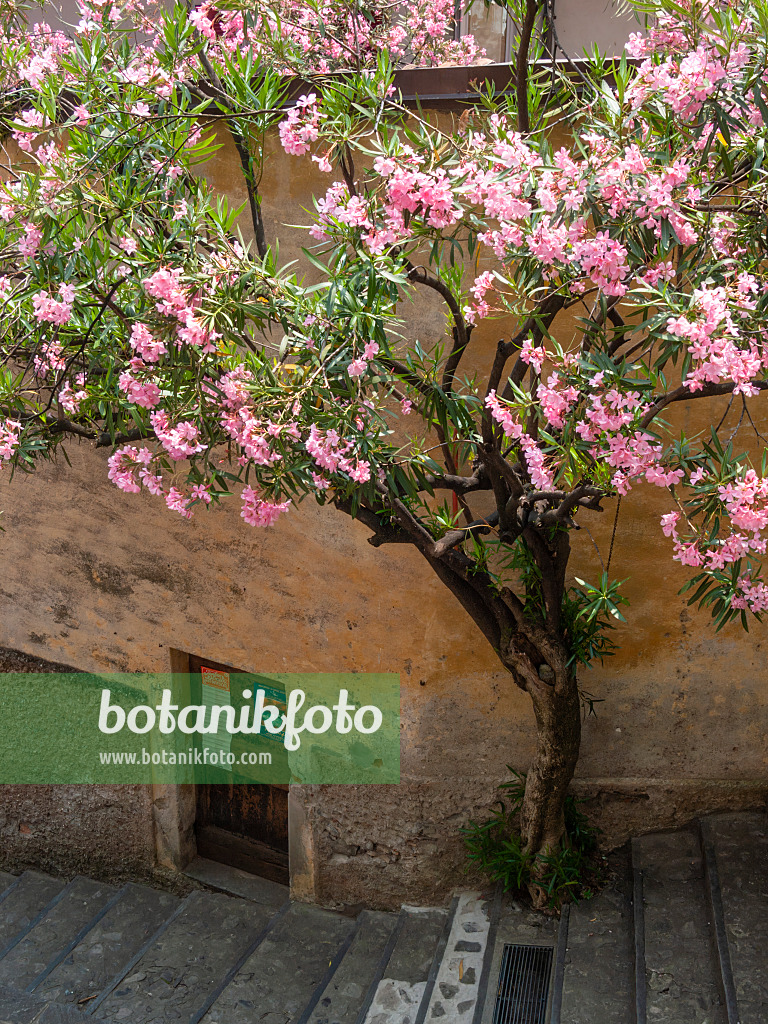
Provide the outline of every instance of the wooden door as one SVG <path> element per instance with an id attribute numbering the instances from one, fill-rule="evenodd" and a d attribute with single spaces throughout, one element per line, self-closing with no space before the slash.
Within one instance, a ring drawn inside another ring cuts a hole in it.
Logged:
<path id="1" fill-rule="evenodd" d="M 245 781 L 235 772 L 220 770 L 212 774 L 212 783 L 196 786 L 197 806 L 195 830 L 199 855 L 242 869 L 283 884 L 289 883 L 288 784 L 261 785 Z M 190 655 L 190 667 L 193 702 L 198 702 L 201 689 L 201 670 L 208 669 L 229 674 L 237 674 L 237 669 Z"/>

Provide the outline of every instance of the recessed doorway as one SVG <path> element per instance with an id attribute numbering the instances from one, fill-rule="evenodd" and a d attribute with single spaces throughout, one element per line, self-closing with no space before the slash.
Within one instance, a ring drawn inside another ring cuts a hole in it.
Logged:
<path id="1" fill-rule="evenodd" d="M 195 833 L 198 855 L 260 876 L 285 885 L 289 884 L 289 843 L 288 808 L 289 786 L 285 784 L 255 784 L 239 777 L 234 767 L 232 771 L 221 769 L 211 776 L 211 784 L 195 785 L 196 804 Z M 241 674 L 238 669 L 189 654 L 189 669 L 193 703 L 204 701 L 203 686 L 229 689 L 229 676 Z"/>

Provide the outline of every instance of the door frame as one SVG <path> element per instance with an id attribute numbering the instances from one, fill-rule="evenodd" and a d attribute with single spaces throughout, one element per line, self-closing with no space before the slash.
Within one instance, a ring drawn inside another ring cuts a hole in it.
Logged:
<path id="1" fill-rule="evenodd" d="M 197 806 L 195 786 L 153 783 L 151 787 L 151 796 L 155 838 L 155 861 L 157 867 L 182 872 L 198 854 L 195 833 Z M 317 891 L 313 832 L 309 820 L 305 801 L 308 787 L 299 785 L 291 785 L 288 794 L 289 879 L 291 898 L 313 900 Z M 190 653 L 174 648 L 169 648 L 171 675 L 185 677 L 190 675 Z M 229 667 L 217 657 L 199 654 L 203 660 Z M 179 680 L 180 686 L 188 688 L 188 681 Z M 245 668 L 239 671 L 257 671 Z"/>

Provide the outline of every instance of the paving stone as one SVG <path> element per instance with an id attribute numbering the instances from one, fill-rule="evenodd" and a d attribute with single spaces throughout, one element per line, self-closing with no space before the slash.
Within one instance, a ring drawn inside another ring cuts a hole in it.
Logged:
<path id="1" fill-rule="evenodd" d="M 648 1020 L 674 1024 L 725 1024 L 725 1015 L 716 981 L 719 970 L 712 941 L 710 916 L 705 889 L 703 861 L 698 836 L 692 829 L 673 833 L 648 835 L 632 841 L 633 861 L 643 874 Z"/>
<path id="2" fill-rule="evenodd" d="M 467 892 L 459 896 L 450 931 L 427 1012 L 426 1021 L 438 1016 L 444 1018 L 444 1024 L 463 1024 L 472 1020 L 478 993 L 478 987 L 489 931 L 490 903 L 477 893 Z"/>
<path id="3" fill-rule="evenodd" d="M 61 1003 L 77 1003 L 99 993 L 124 965 L 128 963 L 178 904 L 178 897 L 140 885 L 129 884 L 119 900 L 41 984 L 35 989 L 36 993 Z"/>
<path id="4" fill-rule="evenodd" d="M 427 980 L 411 983 L 398 981 L 393 979 L 384 979 L 378 986 L 372 1003 L 365 1020 L 365 1024 L 414 1024 L 417 1015 L 426 990 Z M 441 1016 L 441 1008 L 433 1009 L 433 1016 Z"/>
<path id="5" fill-rule="evenodd" d="M 46 915 L 0 962 L 0 982 L 6 981 L 21 989 L 27 986 L 42 972 L 58 952 L 63 949 L 108 901 L 116 892 L 115 888 L 80 876 L 70 884 L 59 900 Z"/>
<path id="6" fill-rule="evenodd" d="M 65 886 L 65 882 L 34 871 L 26 871 L 21 875 L 17 885 L 0 901 L 0 951 L 31 922 Z"/>
<path id="7" fill-rule="evenodd" d="M 744 813 L 712 816 L 702 820 L 702 831 L 714 844 L 721 886 L 724 915 L 738 1004 L 740 1024 L 764 1024 L 768 1018 L 768 815 Z"/>
<path id="8" fill-rule="evenodd" d="M 562 1024 L 626 1024 L 634 1016 L 634 923 L 630 894 L 632 889 L 628 850 L 611 858 L 610 866 L 614 876 L 609 885 L 596 897 L 571 905 L 569 915 L 567 951 L 562 1000 Z"/>
<path id="9" fill-rule="evenodd" d="M 354 1024 L 367 995 L 370 983 L 397 922 L 397 915 L 363 910 L 360 916 L 358 930 L 347 952 L 322 995 L 309 1020 L 309 1024 Z"/>
<path id="10" fill-rule="evenodd" d="M 287 1024 L 298 1019 L 311 999 L 337 952 L 354 927 L 354 920 L 309 905 L 294 903 L 278 921 L 204 1017 L 204 1024 L 251 1024 L 255 1019 L 262 1024 Z"/>
<path id="11" fill-rule="evenodd" d="M 265 926 L 271 915 L 270 910 L 257 904 L 223 895 L 198 891 L 188 897 L 181 912 L 126 976 L 98 1006 L 93 1016 L 114 1024 L 166 1024 L 187 1019 L 223 978 L 231 966 Z"/>
<path id="12" fill-rule="evenodd" d="M 0 897 L 4 891 L 17 880 L 17 876 L 11 874 L 0 870 Z"/>

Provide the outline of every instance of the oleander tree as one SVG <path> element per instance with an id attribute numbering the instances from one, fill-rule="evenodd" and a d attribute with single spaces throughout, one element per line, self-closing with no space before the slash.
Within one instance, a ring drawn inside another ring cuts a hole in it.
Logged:
<path id="1" fill-rule="evenodd" d="M 662 487 L 669 502 L 660 524 L 672 557 L 690 568 L 690 600 L 711 609 L 718 626 L 760 615 L 768 606 L 761 566 L 768 523 L 768 479 L 759 429 L 761 393 L 768 388 L 765 149 L 768 101 L 767 0 L 658 0 L 634 4 L 649 20 L 617 62 L 594 58 L 563 74 L 549 63 L 537 35 L 540 0 L 508 0 L 518 30 L 511 91 L 482 89 L 460 117 L 438 119 L 404 103 L 393 84 L 396 66 L 476 61 L 475 43 L 451 38 L 452 0 L 223 2 L 153 11 L 136 1 L 78 0 L 83 20 L 65 35 L 39 25 L 29 33 L 7 7 L 0 56 L 0 122 L 6 137 L 0 191 L 0 466 L 29 471 L 73 435 L 109 448 L 108 477 L 128 495 L 146 490 L 186 519 L 234 495 L 247 526 L 275 528 L 307 496 L 361 521 L 375 546 L 410 544 L 463 606 L 535 712 L 537 751 L 527 774 L 520 826 L 538 904 L 537 862 L 568 842 L 562 808 L 580 751 L 580 670 L 613 652 L 611 629 L 626 601 L 597 558 L 591 581 L 575 580 L 569 569 L 571 531 L 639 487 Z M 314 161 L 329 183 L 309 216 L 304 266 L 281 268 L 276 237 L 266 236 L 261 188 L 266 136 L 275 132 L 295 160 Z M 201 172 L 217 146 L 215 130 L 232 134 L 249 200 L 242 212 L 209 189 Z M 410 311 L 426 292 L 440 299 L 446 316 L 441 336 L 416 337 Z M 686 435 L 673 418 L 678 402 L 706 403 L 711 430 Z M 480 344 L 478 324 L 495 319 L 496 347 Z M 724 404 L 740 411 L 740 431 L 724 433 Z M 250 243 L 238 231 L 239 215 L 248 217 Z"/>

